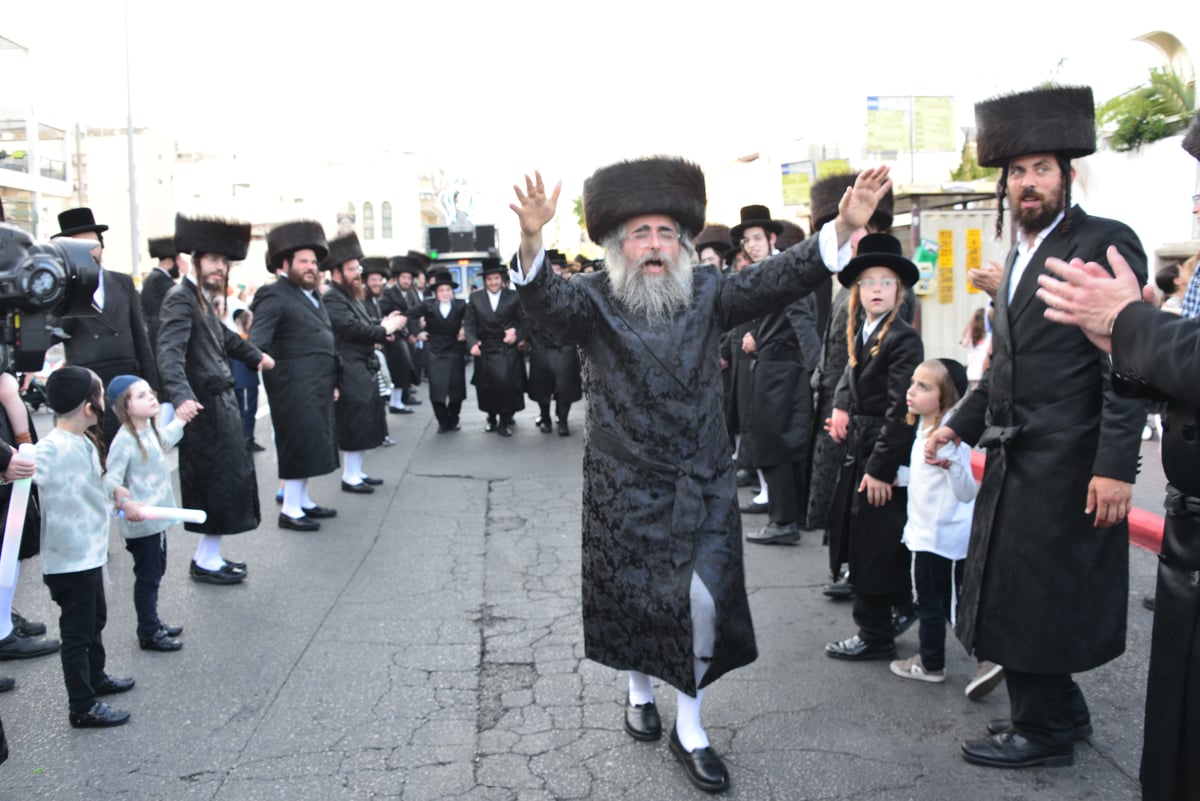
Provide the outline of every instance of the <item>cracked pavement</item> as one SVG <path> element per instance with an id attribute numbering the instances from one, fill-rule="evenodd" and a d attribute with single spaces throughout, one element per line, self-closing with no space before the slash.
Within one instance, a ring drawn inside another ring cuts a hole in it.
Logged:
<path id="1" fill-rule="evenodd" d="M 579 535 L 583 409 L 577 406 L 573 436 L 542 435 L 533 425 L 534 409 L 521 414 L 512 440 L 485 434 L 469 399 L 462 433 L 437 435 L 427 406 L 389 425 L 399 445 L 367 454 L 365 469 L 386 481 L 373 496 L 342 495 L 336 473 L 313 480 L 313 498 L 340 511 L 316 533 L 284 532 L 275 525 L 273 452 L 256 456 L 265 523 L 255 532 L 227 539 L 225 554 L 249 562 L 250 579 L 235 588 L 195 584 L 186 575 L 196 536 L 174 530 L 159 603 L 162 619 L 185 626 L 185 649 L 172 655 L 139 651 L 134 632 L 131 561 L 117 534 L 111 539 L 106 645 L 109 673 L 138 679 L 134 691 L 107 700 L 133 713 L 129 726 L 81 732 L 68 727 L 59 661 L 54 657 L 0 663 L 0 674 L 17 677 L 17 690 L 0 696 L 0 710 L 13 754 L 0 769 L 0 799 L 212 799 L 216 800 L 399 799 L 406 801 L 627 801 L 700 798 L 662 742 L 635 742 L 621 728 L 626 676 L 584 659 L 579 614 Z M 1129 646 L 1123 658 L 1078 678 L 1092 708 L 1096 735 L 1078 745 L 1074 767 L 1004 772 L 966 765 L 958 755 L 961 740 L 982 735 L 987 720 L 1008 714 L 1003 688 L 977 704 L 962 695 L 974 664 L 949 637 L 946 685 L 907 683 L 891 675 L 885 662 L 849 664 L 825 658 L 822 645 L 853 632 L 849 606 L 823 599 L 825 554 L 818 533 L 807 533 L 796 548 L 747 545 L 747 578 L 760 649 L 759 661 L 716 682 L 705 696 L 704 716 L 713 744 L 729 764 L 734 784 L 725 797 L 760 801 L 938 799 L 1136 799 L 1146 661 L 1152 618 L 1139 601 L 1153 586 L 1154 557 L 1132 552 Z M 23 564 L 15 606 L 56 631 L 58 619 L 33 560 Z M 655 683 L 664 726 L 674 721 L 675 690 Z M 916 651 L 915 626 L 898 642 L 901 658 Z M 269 442 L 269 422 L 263 419 L 258 436 Z M 746 527 L 762 526 L 763 517 L 746 516 Z"/>

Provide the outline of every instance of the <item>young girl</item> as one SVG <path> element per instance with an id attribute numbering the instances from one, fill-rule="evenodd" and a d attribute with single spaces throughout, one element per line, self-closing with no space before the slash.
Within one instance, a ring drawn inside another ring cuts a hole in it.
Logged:
<path id="1" fill-rule="evenodd" d="M 964 443 L 948 443 L 939 453 L 939 464 L 927 464 L 923 456 L 928 434 L 945 424 L 968 384 L 967 370 L 961 363 L 948 359 L 930 359 L 915 369 L 906 397 L 910 420 L 919 422 L 911 453 L 907 513 L 903 542 L 912 553 L 912 571 L 919 628 L 920 651 L 916 656 L 890 663 L 891 672 L 903 678 L 935 683 L 944 682 L 945 620 L 953 621 L 962 563 L 967 554 L 976 487 L 970 464 L 970 447 Z"/>
<path id="2" fill-rule="evenodd" d="M 160 434 L 156 421 L 160 406 L 156 394 L 146 381 L 134 375 L 120 375 L 111 380 L 105 396 L 120 423 L 107 457 L 108 475 L 144 503 L 169 507 L 177 506 L 171 483 L 171 472 L 163 453 L 181 441 L 186 421 L 176 414 Z M 127 518 L 121 522 L 121 530 L 134 561 L 134 603 L 138 619 L 137 632 L 140 647 L 145 650 L 178 651 L 183 644 L 174 638 L 182 633 L 182 627 L 165 625 L 159 618 L 157 611 L 158 589 L 166 567 L 166 525 L 161 521 L 132 522 Z"/>
<path id="3" fill-rule="evenodd" d="M 851 637 L 826 645 L 826 655 L 841 660 L 887 659 L 895 654 L 892 607 L 905 607 L 912 601 L 908 551 L 900 540 L 905 522 L 906 492 L 901 468 L 908 462 L 914 431 L 906 419 L 905 395 L 913 369 L 923 360 L 921 337 L 898 314 L 904 292 L 918 280 L 917 266 L 903 256 L 900 241 L 887 234 L 868 234 L 859 242 L 857 255 L 837 277 L 849 289 L 847 337 L 849 360 L 827 428 L 836 441 L 846 440 L 847 451 L 834 496 L 830 525 L 831 563 L 847 553 L 855 595 L 852 615 L 859 631 Z M 830 564 L 835 574 L 840 564 Z"/>
<path id="4" fill-rule="evenodd" d="M 100 438 L 91 428 L 99 423 L 104 413 L 103 387 L 95 373 L 79 366 L 66 366 L 55 371 L 47 382 L 47 405 L 57 414 L 56 427 L 39 442 L 36 454 L 34 479 L 40 489 L 42 506 L 41 557 L 44 581 L 60 610 L 61 661 L 69 700 L 69 723 L 75 728 L 116 726 L 127 722 L 130 713 L 108 707 L 96 697 L 130 690 L 134 684 L 133 678 L 117 679 L 105 674 L 105 652 L 101 637 L 107 614 L 102 571 L 108 557 L 109 505 L 112 500 L 130 521 L 141 520 L 140 505 L 131 499 L 131 494 L 104 473 Z"/>

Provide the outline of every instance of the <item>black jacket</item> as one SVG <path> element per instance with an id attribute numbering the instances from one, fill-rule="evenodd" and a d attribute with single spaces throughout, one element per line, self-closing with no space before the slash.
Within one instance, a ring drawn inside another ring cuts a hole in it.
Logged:
<path id="1" fill-rule="evenodd" d="M 379 447 L 387 433 L 384 404 L 379 392 L 378 374 L 380 366 L 376 345 L 386 342 L 387 330 L 371 319 L 363 303 L 349 295 L 338 283 L 333 283 L 323 297 L 324 305 L 334 332 L 336 347 L 341 364 L 338 400 L 335 407 L 337 446 L 344 451 L 360 451 Z"/>

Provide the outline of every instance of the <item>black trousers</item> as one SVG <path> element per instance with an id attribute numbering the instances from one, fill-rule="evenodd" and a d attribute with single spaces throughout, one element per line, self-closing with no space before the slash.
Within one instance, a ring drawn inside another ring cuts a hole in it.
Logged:
<path id="1" fill-rule="evenodd" d="M 913 552 L 914 568 L 914 588 L 917 596 L 916 613 L 919 623 L 919 651 L 922 663 L 927 670 L 935 671 L 944 670 L 946 626 L 957 598 L 954 590 L 961 586 L 963 561 L 953 561 L 932 552 Z"/>
<path id="2" fill-rule="evenodd" d="M 564 403 L 560 401 L 555 401 L 555 416 L 558 422 L 563 422 L 567 421 L 572 403 Z M 550 404 L 548 403 L 539 403 L 539 409 L 543 422 L 548 423 L 550 420 Z"/>
<path id="3" fill-rule="evenodd" d="M 459 423 L 462 401 L 457 401 L 448 403 L 443 403 L 435 401 L 431 403 L 436 418 L 442 427 L 452 427 Z"/>
<path id="4" fill-rule="evenodd" d="M 1080 689 L 1069 674 L 1037 674 L 1015 671 L 1005 667 L 1005 678 L 1010 700 L 1011 716 L 1015 729 L 1029 740 L 1059 754 L 1073 753 L 1074 745 L 1074 728 L 1090 722 L 1090 712 Z"/>
<path id="5" fill-rule="evenodd" d="M 85 715 L 97 701 L 92 688 L 105 679 L 106 656 L 100 633 L 106 624 L 107 612 L 101 567 L 85 571 L 44 575 L 43 579 L 49 590 L 52 599 L 61 609 L 59 622 L 61 642 L 60 655 L 71 714 Z"/>
<path id="6" fill-rule="evenodd" d="M 167 555 L 166 532 L 160 532 L 154 535 L 126 539 L 125 546 L 133 557 L 133 568 L 135 579 L 133 591 L 134 604 L 138 620 L 137 635 L 143 641 L 152 639 L 162 625 L 157 612 L 158 593 L 161 580 L 165 572 Z"/>
<path id="7" fill-rule="evenodd" d="M 873 595 L 865 595 L 856 592 L 853 603 L 852 613 L 854 621 L 859 627 L 858 636 L 865 642 L 871 645 L 884 645 L 894 642 L 893 607 L 905 606 L 912 601 L 908 593 Z"/>
<path id="8" fill-rule="evenodd" d="M 234 390 L 248 444 L 254 442 L 254 433 L 258 403 L 259 386 L 258 385 L 246 388 L 235 388 Z"/>
<path id="9" fill-rule="evenodd" d="M 760 468 L 766 480 L 768 491 L 768 516 L 770 522 L 782 525 L 802 520 L 800 501 L 805 497 L 806 467 L 803 463 L 784 463 Z"/>

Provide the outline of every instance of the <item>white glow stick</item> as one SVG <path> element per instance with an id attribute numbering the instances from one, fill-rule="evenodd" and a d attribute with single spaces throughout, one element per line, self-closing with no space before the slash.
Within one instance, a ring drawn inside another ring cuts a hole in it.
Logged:
<path id="1" fill-rule="evenodd" d="M 142 506 L 140 511 L 145 520 L 175 520 L 186 523 L 202 524 L 206 522 L 207 514 L 205 510 L 198 509 L 152 506 Z M 125 517 L 123 512 L 119 512 L 116 516 Z"/>
<path id="2" fill-rule="evenodd" d="M 0 588 L 11 589 L 15 585 L 18 554 L 22 538 L 28 501 L 32 479 L 26 478 L 13 481 L 3 539 L 3 550 L 0 556 Z M 36 445 L 29 443 L 25 443 L 19 446 L 19 454 L 32 460 L 36 451 Z"/>

